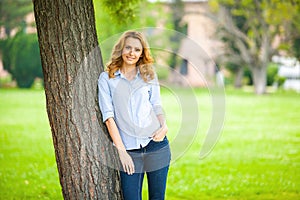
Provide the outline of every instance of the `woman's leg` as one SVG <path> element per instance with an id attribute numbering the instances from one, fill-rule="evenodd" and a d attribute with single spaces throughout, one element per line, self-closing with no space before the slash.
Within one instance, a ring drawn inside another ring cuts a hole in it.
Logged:
<path id="1" fill-rule="evenodd" d="M 165 138 L 164 140 L 160 142 L 156 142 L 152 141 L 146 146 L 146 152 L 144 158 L 144 168 L 147 173 L 148 185 L 149 196 L 149 200 L 163 200 L 165 199 L 165 195 L 167 179 L 170 162 L 171 158 L 171 154 L 168 140 Z"/>
<path id="2" fill-rule="evenodd" d="M 142 187 L 143 183 L 144 173 L 134 173 L 133 175 L 129 175 L 126 173 L 120 170 L 121 184 L 124 200 L 142 200 Z"/>
<path id="3" fill-rule="evenodd" d="M 163 200 L 165 199 L 165 195 L 167 179 L 168 172 L 169 166 L 168 166 L 161 169 L 155 171 L 147 172 L 148 187 L 149 195 L 149 200 Z"/>

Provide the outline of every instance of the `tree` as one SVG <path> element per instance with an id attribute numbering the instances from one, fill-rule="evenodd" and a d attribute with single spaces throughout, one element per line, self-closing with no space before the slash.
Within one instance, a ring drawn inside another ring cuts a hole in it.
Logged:
<path id="1" fill-rule="evenodd" d="M 162 6 L 160 2 L 151 2 L 143 0 L 134 0 L 126 1 L 126 8 L 128 3 L 129 5 L 128 11 L 119 15 L 118 12 L 118 7 L 123 6 L 125 1 L 117 1 L 103 0 L 105 1 L 94 0 L 97 33 L 99 42 L 101 46 L 102 52 L 103 61 L 107 62 L 111 52 L 111 43 L 115 39 L 117 39 L 116 35 L 120 34 L 120 33 L 130 29 L 140 29 L 146 27 L 156 27 L 157 23 L 163 21 L 164 27 L 170 28 L 171 23 L 168 21 L 169 17 L 169 14 L 165 12 L 164 6 Z M 155 50 L 151 53 L 155 55 Z M 124 15 L 129 13 L 129 16 Z M 134 14 L 130 14 L 131 11 Z"/>
<path id="2" fill-rule="evenodd" d="M 31 0 L 17 0 L 19 1 L 11 0 L 0 0 L 0 27 L 4 29 L 4 37 L 0 37 L 0 56 L 3 60 L 4 69 L 5 69 L 12 73 L 12 70 L 17 73 L 12 74 L 14 79 L 22 73 L 18 73 L 14 70 L 17 67 L 21 67 L 20 65 L 16 66 L 11 66 L 12 64 L 17 62 L 21 62 L 23 60 L 16 60 L 16 54 L 21 55 L 22 53 L 23 59 L 26 53 L 28 55 L 32 52 L 22 52 L 22 48 L 14 48 L 14 45 L 17 45 L 14 38 L 17 34 L 19 37 L 21 32 L 22 34 L 27 25 L 28 26 L 24 20 L 25 16 L 33 10 Z M 23 44 L 27 42 L 27 47 L 32 41 L 30 37 L 23 36 Z M 27 87 L 30 83 L 35 77 L 30 77 L 26 84 L 20 84 Z M 27 75 L 26 69 L 22 68 L 23 72 Z M 32 66 L 27 65 L 28 68 Z M 18 86 L 21 81 L 18 82 Z M 25 79 L 29 77 L 24 77 Z M 32 74 L 29 75 L 32 76 Z"/>
<path id="3" fill-rule="evenodd" d="M 183 34 L 187 35 L 187 24 L 183 24 L 185 23 L 182 21 L 184 14 L 185 16 L 184 5 L 182 1 L 183 0 L 172 0 L 170 4 L 171 11 L 172 15 L 172 21 L 175 32 L 174 34 L 170 36 L 171 43 L 172 47 L 172 55 L 170 58 L 169 62 L 170 68 L 174 69 L 177 65 L 177 58 L 179 47 L 180 44 L 182 39 L 181 35 L 178 34 L 178 32 Z"/>
<path id="4" fill-rule="evenodd" d="M 3 58 L 3 63 L 5 68 L 12 76 L 12 78 L 16 80 L 18 86 L 22 88 L 28 88 L 32 86 L 34 79 L 38 77 L 42 78 L 41 60 L 40 60 L 38 43 L 36 34 L 26 34 L 22 30 L 16 34 L 13 38 L 8 38 L 0 43 L 0 48 L 6 50 L 2 52 Z"/>
<path id="5" fill-rule="evenodd" d="M 214 0 L 209 2 L 215 11 L 218 11 L 218 18 L 213 17 L 223 29 L 224 33 L 229 41 L 234 44 L 234 47 L 238 49 L 238 55 L 242 60 L 251 70 L 254 83 L 255 91 L 258 94 L 262 94 L 266 92 L 266 82 L 267 84 L 266 75 L 267 67 L 272 57 L 280 48 L 282 43 L 286 41 L 287 33 L 285 27 L 291 24 L 295 15 L 297 14 L 293 1 L 259 0 L 250 1 L 244 0 Z M 239 27 L 236 20 L 236 17 L 243 17 L 246 22 Z M 278 39 L 280 40 L 278 45 Z"/>
<path id="6" fill-rule="evenodd" d="M 298 0 L 296 1 L 295 1 L 294 5 L 296 8 L 296 15 L 293 19 L 293 23 L 291 27 L 292 39 L 293 54 L 300 62 L 300 1 Z"/>
<path id="7" fill-rule="evenodd" d="M 114 164 L 117 163 L 116 157 L 117 157 L 112 144 L 108 137 L 106 129 L 102 122 L 97 100 L 97 83 L 98 77 L 103 68 L 100 51 L 98 44 L 95 25 L 94 10 L 92 0 L 33 0 L 43 70 L 47 109 L 48 116 L 51 128 L 58 170 L 64 198 L 69 199 L 121 199 L 118 171 L 114 169 Z"/>

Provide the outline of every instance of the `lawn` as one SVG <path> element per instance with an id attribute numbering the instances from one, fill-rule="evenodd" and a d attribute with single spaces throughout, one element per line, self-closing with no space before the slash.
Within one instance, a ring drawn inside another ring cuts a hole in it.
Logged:
<path id="1" fill-rule="evenodd" d="M 226 115 L 221 136 L 212 152 L 205 159 L 200 159 L 199 155 L 207 130 L 210 126 L 212 110 L 211 97 L 206 90 L 197 90 L 192 93 L 179 89 L 163 89 L 162 96 L 169 127 L 169 138 L 174 152 L 183 151 L 179 158 L 175 152 L 175 157 L 171 165 L 167 189 L 167 200 L 192 199 L 279 199 L 300 199 L 300 95 L 292 92 L 281 92 L 260 96 L 247 92 L 230 90 L 226 91 Z M 38 90 L 0 89 L 0 199 L 62 199 L 51 136 L 45 108 L 45 102 L 44 91 Z M 180 96 L 198 99 L 200 121 L 195 133 L 194 115 L 184 114 L 182 102 L 186 100 Z M 182 138 L 182 146 L 172 142 L 177 138 Z M 189 134 L 194 136 L 188 143 L 185 139 L 190 138 Z M 144 194 L 146 198 L 146 183 Z M 182 130 L 188 135 L 181 134 Z"/>

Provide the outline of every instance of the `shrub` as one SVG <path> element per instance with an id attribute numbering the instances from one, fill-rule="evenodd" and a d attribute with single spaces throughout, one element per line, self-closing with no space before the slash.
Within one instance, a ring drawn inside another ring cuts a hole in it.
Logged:
<path id="1" fill-rule="evenodd" d="M 267 72 L 267 85 L 269 86 L 273 85 L 273 84 L 275 81 L 275 79 L 278 73 L 278 68 L 277 64 L 271 63 L 268 65 Z"/>
<path id="2" fill-rule="evenodd" d="M 13 38 L 7 39 L 4 44 L 2 49 L 4 60 L 3 58 L 4 68 L 8 70 L 10 74 L 11 72 L 12 78 L 16 80 L 18 86 L 22 88 L 27 88 L 31 87 L 33 83 L 35 78 L 38 77 L 42 78 L 42 70 L 38 42 L 36 34 L 27 34 L 20 32 Z"/>

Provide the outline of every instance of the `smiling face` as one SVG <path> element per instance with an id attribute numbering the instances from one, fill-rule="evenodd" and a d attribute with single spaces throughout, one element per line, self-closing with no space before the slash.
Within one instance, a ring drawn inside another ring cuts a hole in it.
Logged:
<path id="1" fill-rule="evenodd" d="M 143 52 L 143 48 L 142 44 L 139 39 L 134 38 L 132 37 L 128 37 L 125 41 L 124 47 L 122 51 L 123 66 L 128 67 L 136 66 L 136 64 L 139 60 Z"/>

